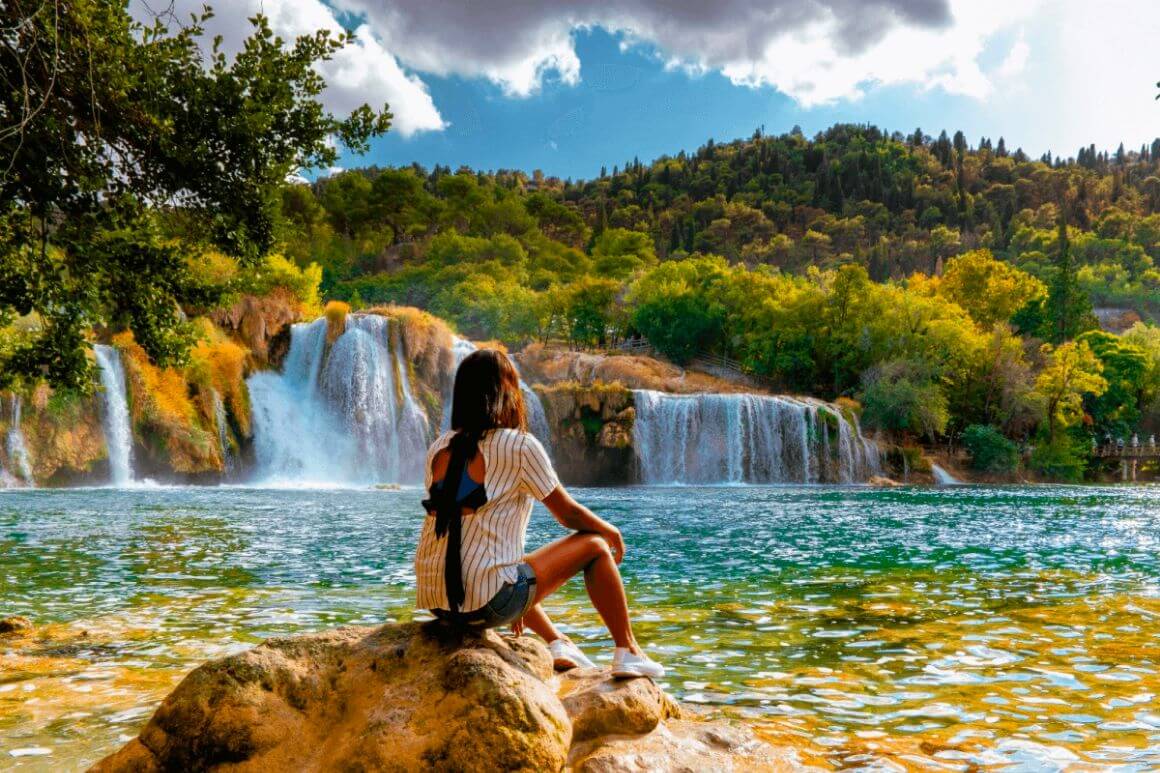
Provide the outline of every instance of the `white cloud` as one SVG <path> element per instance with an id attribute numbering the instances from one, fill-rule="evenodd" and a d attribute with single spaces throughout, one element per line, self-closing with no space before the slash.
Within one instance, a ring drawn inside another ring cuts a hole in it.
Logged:
<path id="1" fill-rule="evenodd" d="M 997 70 L 998 75 L 1005 78 L 1013 77 L 1023 72 L 1030 57 L 1030 48 L 1025 39 L 1024 33 L 1021 31 L 1018 38 L 1012 46 L 1004 60 Z"/>
<path id="2" fill-rule="evenodd" d="M 417 76 L 407 74 L 371 28 L 364 26 L 358 30 L 355 42 L 340 50 L 331 61 L 322 63 L 319 68 L 328 85 L 322 99 L 327 108 L 342 115 L 367 102 L 376 109 L 388 102 L 394 118 L 392 130 L 409 137 L 419 131 L 440 130 L 446 126 L 425 85 Z M 266 14 L 273 32 L 288 40 L 323 28 L 340 34 L 342 28 L 331 9 L 320 0 L 232 0 L 213 3 L 215 16 L 206 26 L 207 36 L 221 35 L 226 53 L 236 52 L 251 29 L 248 18 L 260 11 Z M 174 22 L 185 23 L 191 14 L 201 10 L 204 0 L 133 0 L 130 10 L 138 18 L 150 22 L 158 11 L 164 9 Z"/>
<path id="3" fill-rule="evenodd" d="M 549 75 L 573 85 L 582 75 L 573 37 L 574 30 L 597 26 L 624 36 L 624 44 L 654 46 L 665 65 L 695 74 L 718 69 L 738 85 L 776 87 L 806 107 L 860 97 L 867 84 L 916 84 L 981 98 L 993 87 L 977 60 L 991 34 L 1026 16 L 1035 0 L 745 0 L 719 0 L 714 4 L 691 0 L 556 0 L 552 2 L 515 1 L 484 3 L 445 0 L 333 0 L 342 9 L 365 18 L 395 55 L 409 67 L 425 73 L 485 78 L 499 85 L 508 96 L 525 97 L 536 93 Z"/>

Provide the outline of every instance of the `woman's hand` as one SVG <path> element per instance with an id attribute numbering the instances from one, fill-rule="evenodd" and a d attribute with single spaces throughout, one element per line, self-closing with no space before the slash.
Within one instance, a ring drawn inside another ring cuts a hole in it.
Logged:
<path id="1" fill-rule="evenodd" d="M 625 544 L 622 535 L 618 528 L 611 524 L 606 523 L 605 528 L 600 531 L 600 535 L 608 544 L 612 552 L 613 558 L 618 566 L 622 561 L 625 553 Z"/>

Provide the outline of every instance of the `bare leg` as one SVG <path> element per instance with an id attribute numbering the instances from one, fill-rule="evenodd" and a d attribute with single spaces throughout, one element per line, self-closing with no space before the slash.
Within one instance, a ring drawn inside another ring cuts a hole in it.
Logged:
<path id="1" fill-rule="evenodd" d="M 537 634 L 548 643 L 561 638 L 565 638 L 554 625 L 539 603 L 536 603 L 523 618 L 523 625 Z"/>
<path id="2" fill-rule="evenodd" d="M 537 549 L 525 559 L 536 574 L 536 605 L 577 573 L 583 572 L 588 594 L 618 647 L 627 648 L 636 653 L 641 652 L 632 633 L 625 593 L 616 563 L 605 540 L 597 535 L 589 533 L 576 533 Z M 533 611 L 524 619 L 528 627 L 539 632 L 536 627 L 543 621 L 527 619 L 535 616 Z"/>

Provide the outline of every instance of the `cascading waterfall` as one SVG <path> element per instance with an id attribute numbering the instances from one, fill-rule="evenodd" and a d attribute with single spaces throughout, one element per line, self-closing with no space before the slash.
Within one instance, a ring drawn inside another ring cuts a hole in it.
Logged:
<path id="1" fill-rule="evenodd" d="M 421 481 L 429 430 L 427 416 L 412 394 L 402 346 L 388 319 L 377 315 L 349 315 L 344 333 L 327 348 L 327 322 L 325 318 L 292 327 L 290 348 L 282 373 L 256 373 L 248 379 L 252 408 L 257 476 L 268 483 L 365 484 L 381 482 L 413 483 Z"/>
<path id="2" fill-rule="evenodd" d="M 864 481 L 877 471 L 879 450 L 835 408 L 827 404 L 785 397 L 748 394 L 704 394 L 676 395 L 647 390 L 634 390 L 635 417 L 634 442 L 641 482 L 651 484 L 791 483 L 848 482 Z"/>
<path id="3" fill-rule="evenodd" d="M 228 420 L 224 404 L 219 393 L 214 389 L 213 394 L 213 406 L 218 435 L 219 446 L 223 464 L 223 473 L 228 477 L 235 471 L 235 462 L 228 435 Z"/>
<path id="4" fill-rule="evenodd" d="M 528 429 L 544 446 L 547 451 L 551 452 L 550 429 L 542 402 L 539 396 L 521 377 L 519 382 L 527 413 Z M 453 340 L 453 349 L 455 368 L 470 354 L 478 348 L 468 340 L 456 336 Z M 454 375 L 453 371 L 445 390 L 443 418 L 441 427 L 445 430 L 450 427 L 450 421 Z M 520 372 L 513 359 L 513 365 Z"/>
<path id="5" fill-rule="evenodd" d="M 6 471 L 0 468 L 0 487 L 7 485 L 33 485 L 34 481 L 29 457 L 21 425 L 22 411 L 22 401 L 20 397 L 12 394 L 10 402 L 10 425 L 6 435 L 6 452 L 12 471 Z"/>
<path id="6" fill-rule="evenodd" d="M 116 486 L 128 485 L 133 481 L 132 458 L 132 436 L 124 372 L 119 351 L 111 346 L 98 344 L 93 347 L 99 370 L 102 389 L 101 403 L 102 409 L 102 423 L 108 452 L 110 471 L 110 482 Z"/>

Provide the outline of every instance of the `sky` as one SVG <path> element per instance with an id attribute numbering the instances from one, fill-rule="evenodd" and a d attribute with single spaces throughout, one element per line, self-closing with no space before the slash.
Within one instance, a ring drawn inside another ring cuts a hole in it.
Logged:
<path id="1" fill-rule="evenodd" d="M 388 102 L 394 118 L 392 130 L 361 157 L 344 151 L 337 167 L 410 164 L 537 170 L 560 177 L 586 178 L 635 158 L 648 162 L 659 156 L 752 135 L 757 127 L 775 135 L 799 126 L 809 136 L 837 122 L 869 123 L 910 134 L 918 126 L 930 135 L 962 129 L 973 146 L 983 135 L 1036 157 L 1046 151 L 1071 157 L 1082 144 L 1112 150 L 1122 141 L 1132 150 L 1160 135 L 1160 103 L 1154 100 L 1160 75 L 1160 2 L 1141 0 L 755 0 L 554 0 L 233 0 L 219 3 L 207 34 L 222 34 L 235 51 L 247 31 L 246 17 L 260 9 L 276 31 L 287 38 L 320 28 L 353 30 L 357 40 L 320 68 L 329 85 L 322 100 L 339 115 L 366 101 L 376 108 Z M 178 19 L 201 6 L 203 0 L 133 0 L 132 9 L 142 19 L 167 10 Z"/>

